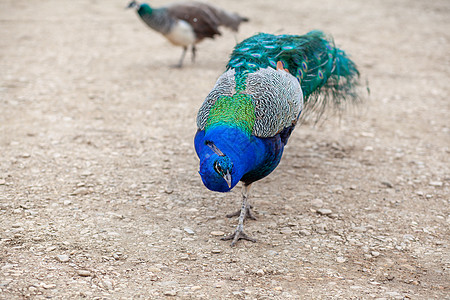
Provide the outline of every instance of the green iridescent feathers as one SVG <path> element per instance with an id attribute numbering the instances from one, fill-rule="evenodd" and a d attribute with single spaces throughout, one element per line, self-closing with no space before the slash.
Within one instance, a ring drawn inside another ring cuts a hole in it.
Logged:
<path id="1" fill-rule="evenodd" d="M 232 124 L 241 129 L 248 134 L 251 134 L 255 121 L 255 108 L 250 95 L 237 93 L 232 96 L 223 96 L 219 97 L 209 112 L 209 115 L 206 124 L 205 129 L 208 129 L 215 125 L 225 124 Z"/>
<path id="2" fill-rule="evenodd" d="M 358 99 L 355 88 L 358 84 L 359 74 L 355 64 L 347 56 L 345 52 L 335 47 L 333 40 L 320 31 L 312 31 L 305 35 L 274 35 L 262 33 L 251 37 L 238 44 L 232 53 L 226 69 L 235 69 L 237 73 L 242 72 L 253 72 L 261 68 L 271 67 L 276 68 L 278 60 L 282 62 L 285 69 L 299 80 L 303 93 L 306 108 L 310 111 L 317 111 L 321 114 L 325 106 L 330 102 L 339 106 L 345 99 Z"/>

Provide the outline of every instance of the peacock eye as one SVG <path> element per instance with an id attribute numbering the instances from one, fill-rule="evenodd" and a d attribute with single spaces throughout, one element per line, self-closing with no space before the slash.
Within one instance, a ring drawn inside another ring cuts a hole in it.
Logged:
<path id="1" fill-rule="evenodd" d="M 224 174 L 223 173 L 223 171 L 221 167 L 218 163 L 219 162 L 215 162 L 214 165 L 214 170 L 220 175 Z"/>

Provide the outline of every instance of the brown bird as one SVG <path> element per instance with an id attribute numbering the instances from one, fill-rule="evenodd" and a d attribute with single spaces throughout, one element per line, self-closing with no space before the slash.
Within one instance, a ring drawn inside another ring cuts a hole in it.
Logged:
<path id="1" fill-rule="evenodd" d="M 166 7 L 154 8 L 146 3 L 140 3 L 132 0 L 126 8 L 136 8 L 137 12 L 142 19 L 148 26 L 164 35 L 172 44 L 183 47 L 182 55 L 179 62 L 176 66 L 181 68 L 188 46 L 192 46 L 192 61 L 195 62 L 196 49 L 195 45 L 205 38 L 214 38 L 215 35 L 221 35 L 221 32 L 217 29 L 221 26 L 225 26 L 236 32 L 241 22 L 247 22 L 248 18 L 242 17 L 235 13 L 231 13 L 206 3 L 196 2 L 176 3 L 165 6 Z"/>

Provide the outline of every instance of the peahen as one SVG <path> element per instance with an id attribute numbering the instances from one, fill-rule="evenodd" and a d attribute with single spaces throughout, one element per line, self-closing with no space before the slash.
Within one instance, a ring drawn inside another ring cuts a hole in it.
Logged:
<path id="1" fill-rule="evenodd" d="M 239 181 L 243 181 L 243 199 L 240 211 L 226 216 L 239 216 L 239 222 L 235 232 L 222 239 L 232 240 L 232 247 L 240 239 L 255 241 L 243 231 L 243 223 L 246 218 L 254 219 L 248 199 L 252 183 L 270 174 L 279 164 L 284 148 L 303 110 L 310 111 L 315 109 L 321 112 L 327 103 L 338 104 L 346 100 L 358 100 L 356 89 L 359 79 L 359 73 L 355 64 L 343 51 L 335 47 L 333 40 L 320 31 L 312 31 L 304 35 L 274 35 L 262 33 L 252 36 L 236 46 L 227 65 L 226 72 L 221 75 L 200 108 L 197 117 L 198 130 L 195 136 L 195 149 L 200 160 L 200 175 L 205 186 L 212 191 L 229 192 Z"/>
<path id="2" fill-rule="evenodd" d="M 191 2 L 171 4 L 164 7 L 154 8 L 145 3 L 140 4 L 136 1 L 131 1 L 127 7 L 130 8 L 135 7 L 139 15 L 148 26 L 164 35 L 172 44 L 183 47 L 183 51 L 177 67 L 181 67 L 187 50 L 188 46 L 192 46 L 192 61 L 195 61 L 196 48 L 195 45 L 206 38 L 214 38 L 215 35 L 221 35 L 219 28 L 221 25 L 227 27 L 236 32 L 241 22 L 247 22 L 248 18 L 242 17 L 235 13 L 231 13 L 209 4 L 198 2 Z"/>

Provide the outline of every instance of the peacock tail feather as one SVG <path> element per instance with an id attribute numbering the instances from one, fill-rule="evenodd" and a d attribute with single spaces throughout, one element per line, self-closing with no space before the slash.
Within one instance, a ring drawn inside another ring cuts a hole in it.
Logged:
<path id="1" fill-rule="evenodd" d="M 305 35 L 274 35 L 262 33 L 253 36 L 245 40 L 236 46 L 227 65 L 227 69 L 234 69 L 238 73 L 254 72 L 259 69 L 269 67 L 276 68 L 278 61 L 282 63 L 284 68 L 299 81 L 303 94 L 306 110 L 317 111 L 321 114 L 326 105 L 330 102 L 338 106 L 348 99 L 358 99 L 355 87 L 358 83 L 359 73 L 355 64 L 348 57 L 345 52 L 336 47 L 332 38 L 326 36 L 322 31 L 312 31 Z"/>

